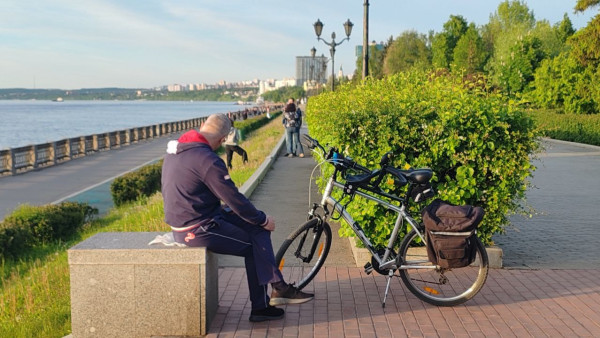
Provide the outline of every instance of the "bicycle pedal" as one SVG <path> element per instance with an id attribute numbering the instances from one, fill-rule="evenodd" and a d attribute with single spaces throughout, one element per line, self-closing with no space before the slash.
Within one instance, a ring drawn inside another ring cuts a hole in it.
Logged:
<path id="1" fill-rule="evenodd" d="M 364 270 L 367 275 L 370 275 L 372 273 L 373 269 L 372 263 L 368 262 L 364 265 Z"/>

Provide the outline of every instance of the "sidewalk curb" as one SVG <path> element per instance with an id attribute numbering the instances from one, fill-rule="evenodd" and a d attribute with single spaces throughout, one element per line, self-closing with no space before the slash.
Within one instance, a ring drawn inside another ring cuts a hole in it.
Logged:
<path id="1" fill-rule="evenodd" d="M 544 137 L 540 139 L 542 142 L 546 142 L 550 143 L 553 142 L 561 144 L 576 146 L 578 146 L 584 148 L 592 149 L 598 151 L 600 151 L 600 146 L 592 145 L 583 143 L 579 143 L 570 141 L 566 141 Z"/>
<path id="2" fill-rule="evenodd" d="M 278 142 L 269 156 L 267 156 L 263 162 L 246 182 L 241 186 L 239 190 L 242 194 L 248 198 L 250 197 L 256 188 L 261 182 L 272 165 L 277 159 L 278 155 L 282 148 L 285 143 L 285 133 Z"/>

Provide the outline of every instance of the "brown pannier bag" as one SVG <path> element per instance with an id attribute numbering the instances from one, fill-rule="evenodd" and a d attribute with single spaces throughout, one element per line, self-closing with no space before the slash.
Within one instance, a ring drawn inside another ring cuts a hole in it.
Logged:
<path id="1" fill-rule="evenodd" d="M 431 262 L 443 268 L 458 268 L 468 266 L 475 260 L 476 252 L 476 228 L 483 218 L 484 214 L 484 210 L 480 207 L 474 207 L 469 205 L 457 206 L 442 200 L 436 199 L 424 209 L 422 214 L 427 236 L 427 247 L 428 257 Z"/>

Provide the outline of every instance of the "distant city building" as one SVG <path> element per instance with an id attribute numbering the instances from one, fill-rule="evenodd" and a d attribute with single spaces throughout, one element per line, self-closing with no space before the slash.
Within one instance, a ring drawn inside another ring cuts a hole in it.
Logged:
<path id="1" fill-rule="evenodd" d="M 183 86 L 179 84 L 172 84 L 167 86 L 167 91 L 172 92 L 178 92 L 183 91 Z"/>
<path id="2" fill-rule="evenodd" d="M 296 86 L 297 84 L 297 79 L 293 78 L 285 78 L 282 80 L 277 80 L 269 79 L 271 80 L 260 81 L 259 86 L 259 95 L 261 95 L 269 91 L 275 90 L 283 87 Z"/>
<path id="3" fill-rule="evenodd" d="M 297 82 L 296 85 L 302 85 L 307 82 L 312 82 L 327 83 L 327 76 L 326 78 L 327 71 L 327 63 L 328 59 L 324 55 L 320 56 L 315 56 L 314 58 L 310 56 L 296 56 L 296 78 Z"/>
<path id="4" fill-rule="evenodd" d="M 379 44 L 374 41 L 373 41 L 368 45 L 371 46 L 375 46 L 376 49 L 380 51 L 382 51 L 384 48 L 384 44 L 383 42 L 379 43 Z M 357 45 L 355 48 L 356 57 L 358 57 L 362 56 L 363 52 L 363 46 L 361 45 Z"/>

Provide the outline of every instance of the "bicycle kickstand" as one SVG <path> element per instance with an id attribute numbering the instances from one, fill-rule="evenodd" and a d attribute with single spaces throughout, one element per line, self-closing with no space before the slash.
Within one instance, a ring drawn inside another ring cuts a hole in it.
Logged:
<path id="1" fill-rule="evenodd" d="M 385 305 L 386 301 L 390 286 L 391 280 L 394 274 L 394 270 L 392 269 L 390 269 L 388 273 L 387 279 L 387 283 L 385 291 L 384 298 L 382 304 L 382 308 L 385 308 Z"/>

